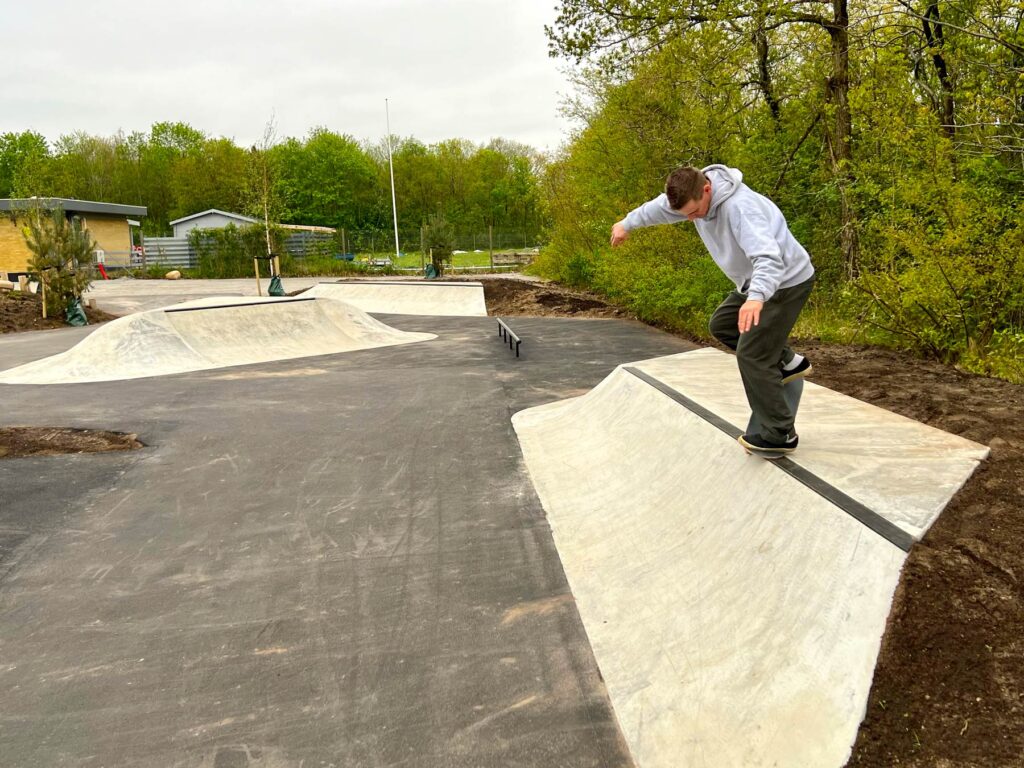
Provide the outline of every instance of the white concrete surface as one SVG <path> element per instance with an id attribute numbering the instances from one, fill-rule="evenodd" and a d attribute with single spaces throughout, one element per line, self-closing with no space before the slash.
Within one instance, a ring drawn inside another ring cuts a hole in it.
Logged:
<path id="1" fill-rule="evenodd" d="M 19 384 L 46 384 L 122 380 L 336 353 L 436 339 L 434 334 L 403 332 L 387 326 L 354 307 L 333 299 L 209 297 L 173 306 L 172 310 L 157 309 L 132 314 L 107 323 L 65 352 L 1 372 L 0 383 Z M 194 311 L 173 311 L 191 307 Z"/>
<path id="2" fill-rule="evenodd" d="M 305 295 L 325 296 L 342 300 L 352 304 L 366 312 L 377 313 L 438 316 L 487 316 L 482 283 L 476 282 L 465 282 L 360 280 L 339 282 L 321 282 L 311 288 Z"/>
<path id="3" fill-rule="evenodd" d="M 513 417 L 527 466 L 550 521 L 558 550 L 623 732 L 639 768 L 792 766 L 796 768 L 838 768 L 845 764 L 864 713 L 873 670 L 905 553 L 766 460 L 746 455 L 736 441 L 647 383 L 619 368 L 587 395 L 522 411 Z M 802 446 L 792 457 L 863 502 L 890 500 L 879 512 L 901 524 L 930 522 L 988 450 L 818 387 L 807 385 L 799 425 Z M 710 349 L 633 364 L 741 427 L 748 415 L 733 358 Z M 902 454 L 897 472 L 886 468 L 895 453 Z M 842 450 L 825 444 L 833 438 L 842 439 Z"/>
<path id="4" fill-rule="evenodd" d="M 807 379 L 796 424 L 801 444 L 793 460 L 875 511 L 919 540 L 980 461 L 989 454 L 986 447 L 814 384 Z M 750 414 L 734 356 L 712 349 L 702 350 L 640 362 L 636 366 L 740 428 L 746 425 Z"/>

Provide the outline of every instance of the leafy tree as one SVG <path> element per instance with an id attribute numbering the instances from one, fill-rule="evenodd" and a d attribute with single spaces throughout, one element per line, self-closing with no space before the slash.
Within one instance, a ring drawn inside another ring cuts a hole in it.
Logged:
<path id="1" fill-rule="evenodd" d="M 312 130 L 304 141 L 289 139 L 274 148 L 279 173 L 278 187 L 282 201 L 284 220 L 289 222 L 354 229 L 376 224 L 373 214 L 381 193 L 375 163 L 352 137 L 331 132 L 324 127 Z"/>
<path id="2" fill-rule="evenodd" d="M 168 185 L 174 203 L 173 210 L 183 216 L 213 208 L 228 211 L 244 210 L 247 166 L 248 160 L 245 152 L 228 139 L 206 139 L 201 145 L 182 155 L 174 163 L 174 171 Z"/>
<path id="3" fill-rule="evenodd" d="M 766 0 L 719 2 L 712 0 L 691 0 L 681 5 L 664 0 L 637 0 L 626 7 L 600 0 L 562 0 L 555 26 L 546 28 L 552 56 L 564 55 L 578 63 L 590 59 L 606 75 L 621 67 L 628 74 L 646 54 L 663 51 L 671 41 L 714 27 L 723 33 L 725 50 L 747 47 L 746 60 L 757 62 L 756 73 L 748 74 L 744 81 L 732 81 L 731 88 L 755 86 L 777 122 L 781 116 L 782 104 L 772 80 L 771 36 L 784 29 L 797 41 L 804 27 L 826 33 L 829 44 L 827 51 L 814 44 L 804 46 L 803 57 L 827 63 L 823 110 L 827 117 L 825 134 L 829 160 L 841 207 L 840 239 L 845 269 L 850 276 L 858 272 L 857 223 L 850 192 L 854 179 L 852 119 L 849 106 L 850 24 L 847 0 L 833 0 L 829 3 L 779 3 Z M 831 13 L 818 13 L 816 6 L 831 7 Z"/>
<path id="4" fill-rule="evenodd" d="M 51 159 L 49 147 L 45 138 L 39 133 L 32 131 L 24 131 L 20 133 L 11 132 L 0 135 L 0 198 L 39 196 L 44 191 Z"/>

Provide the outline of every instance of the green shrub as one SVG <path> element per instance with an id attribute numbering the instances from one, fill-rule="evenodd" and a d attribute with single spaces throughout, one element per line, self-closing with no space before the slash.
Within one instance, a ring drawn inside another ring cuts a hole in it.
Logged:
<path id="1" fill-rule="evenodd" d="M 199 264 L 196 277 L 211 279 L 252 277 L 254 273 L 253 259 L 267 256 L 266 234 L 262 223 L 241 227 L 230 224 L 225 227 L 214 229 L 194 229 L 189 234 L 189 242 L 197 253 Z M 281 274 L 291 274 L 293 258 L 283 249 L 287 231 L 271 226 L 271 239 L 273 252 L 280 256 Z M 269 269 L 267 261 L 260 261 L 261 276 L 269 276 Z"/>

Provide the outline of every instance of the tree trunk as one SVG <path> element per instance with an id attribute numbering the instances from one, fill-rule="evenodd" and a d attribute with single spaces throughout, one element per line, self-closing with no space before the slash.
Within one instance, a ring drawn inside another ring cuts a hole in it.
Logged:
<path id="1" fill-rule="evenodd" d="M 770 110 L 773 120 L 777 125 L 780 121 L 781 110 L 779 101 L 774 90 L 769 61 L 769 44 L 766 27 L 766 16 L 760 4 L 756 12 L 753 40 L 757 57 L 757 81 L 763 97 Z"/>
<path id="2" fill-rule="evenodd" d="M 831 129 L 826 131 L 829 145 L 831 162 L 841 198 L 841 223 L 840 242 L 845 274 L 849 278 L 855 278 L 859 272 L 859 250 L 857 232 L 857 217 L 850 198 L 850 191 L 853 181 L 852 152 L 852 120 L 849 102 L 849 19 L 847 0 L 833 0 L 833 19 L 828 28 L 831 40 L 832 73 L 828 80 L 827 98 L 834 115 Z"/>
<path id="3" fill-rule="evenodd" d="M 944 54 L 944 29 L 939 16 L 939 10 L 937 0 L 930 1 L 922 20 L 922 25 L 924 34 L 931 53 L 933 65 L 939 80 L 941 97 L 940 117 L 944 134 L 950 139 L 954 139 L 956 131 L 955 122 L 955 105 L 953 88 Z M 931 24 L 929 20 L 934 21 L 934 30 Z"/>

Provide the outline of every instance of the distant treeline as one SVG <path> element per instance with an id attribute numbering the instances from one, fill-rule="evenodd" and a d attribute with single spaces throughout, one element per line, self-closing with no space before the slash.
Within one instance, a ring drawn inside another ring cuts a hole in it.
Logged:
<path id="1" fill-rule="evenodd" d="M 581 127 L 563 156 L 547 168 L 544 188 L 554 226 L 538 266 L 544 274 L 606 293 L 644 317 L 706 336 L 705 321 L 728 284 L 710 263 L 690 225 L 637 232 L 621 251 L 608 249 L 609 227 L 633 207 L 660 192 L 665 175 L 676 165 L 723 163 L 741 168 L 750 187 L 775 199 L 818 266 L 819 284 L 799 331 L 837 341 L 868 341 L 903 346 L 979 371 L 1024 381 L 1024 4 L 1009 2 L 884 0 L 789 3 L 729 0 L 636 0 L 626 12 L 600 0 L 561 0 L 556 23 L 548 30 L 552 52 L 576 63 L 583 90 L 573 109 Z"/>
<path id="2" fill-rule="evenodd" d="M 231 139 L 211 137 L 186 123 L 156 123 L 149 131 L 103 137 L 77 132 L 62 136 L 51 146 L 43 136 L 33 131 L 0 135 L 0 197 L 51 196 L 141 205 L 149 209 L 142 228 L 146 235 L 169 235 L 169 221 L 212 208 L 263 218 L 264 202 L 257 176 L 266 169 L 271 178 L 270 210 L 279 223 L 327 226 L 362 232 L 388 232 L 392 227 L 392 205 L 386 143 L 372 145 L 319 127 L 303 138 L 261 142 L 258 148 L 239 147 Z M 405 229 L 416 228 L 432 214 L 440 213 L 458 230 L 487 232 L 489 227 L 526 234 L 529 241 L 541 230 L 538 184 L 542 155 L 526 145 L 496 138 L 484 147 L 458 138 L 428 146 L 412 138 L 393 138 L 392 147 L 399 221 Z"/>

